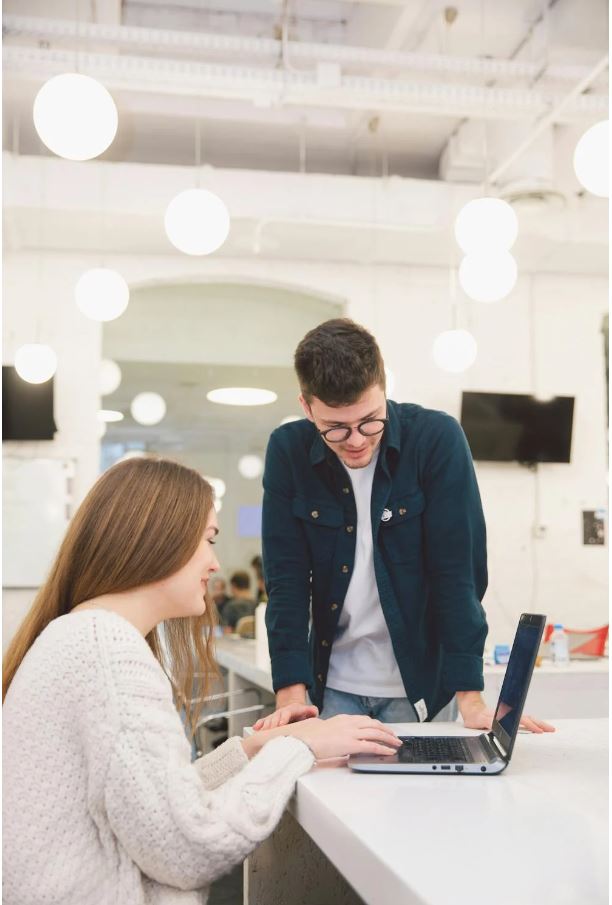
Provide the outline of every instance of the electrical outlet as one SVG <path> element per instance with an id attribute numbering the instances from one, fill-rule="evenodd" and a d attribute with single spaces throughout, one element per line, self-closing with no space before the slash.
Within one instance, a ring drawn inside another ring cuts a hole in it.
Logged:
<path id="1" fill-rule="evenodd" d="M 532 531 L 534 538 L 539 539 L 544 539 L 547 535 L 547 525 L 543 524 L 537 524 L 537 523 L 533 525 Z"/>

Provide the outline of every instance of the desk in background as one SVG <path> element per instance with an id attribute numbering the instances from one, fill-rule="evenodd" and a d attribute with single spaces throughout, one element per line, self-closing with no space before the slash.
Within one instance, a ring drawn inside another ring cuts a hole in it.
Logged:
<path id="1" fill-rule="evenodd" d="M 566 667 L 556 667 L 546 661 L 539 667 L 535 668 L 526 705 L 525 711 L 535 716 L 548 720 L 587 718 L 604 718 L 608 716 L 608 662 L 607 657 L 595 660 L 574 660 Z M 262 701 L 274 708 L 274 700 L 270 670 L 257 667 L 254 641 L 227 636 L 217 640 L 216 653 L 218 663 L 228 671 L 228 685 L 230 691 L 252 686 L 262 690 Z M 494 706 L 498 698 L 506 666 L 484 665 L 485 688 L 484 695 L 489 705 Z M 244 719 L 230 718 L 230 734 L 241 734 L 243 729 L 253 721 L 248 716 Z"/>

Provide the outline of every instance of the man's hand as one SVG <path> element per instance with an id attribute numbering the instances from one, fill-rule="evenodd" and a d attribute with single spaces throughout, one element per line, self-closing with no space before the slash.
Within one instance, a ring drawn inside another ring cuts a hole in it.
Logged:
<path id="1" fill-rule="evenodd" d="M 457 692 L 457 699 L 460 712 L 466 728 L 490 730 L 492 726 L 494 711 L 488 708 L 484 700 L 479 692 Z M 541 720 L 536 719 L 523 713 L 519 726 L 536 734 L 555 731 L 555 727 Z"/>
<path id="2" fill-rule="evenodd" d="M 287 725 L 287 724 L 300 721 L 318 716 L 319 712 L 317 707 L 313 705 L 308 705 L 304 703 L 295 702 L 284 705 L 268 716 L 257 721 L 252 728 L 255 730 L 268 730 Z"/>
<path id="3" fill-rule="evenodd" d="M 279 689 L 276 696 L 276 708 L 275 712 L 264 718 L 258 720 L 253 726 L 254 730 L 268 730 L 318 716 L 319 712 L 316 706 L 306 704 L 306 688 L 304 684 L 299 683 Z"/>

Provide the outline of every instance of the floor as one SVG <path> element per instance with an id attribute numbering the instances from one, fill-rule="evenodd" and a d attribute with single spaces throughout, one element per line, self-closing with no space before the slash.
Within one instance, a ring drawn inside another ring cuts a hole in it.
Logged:
<path id="1" fill-rule="evenodd" d="M 241 864 L 212 885 L 210 895 L 208 901 L 208 905 L 242 905 L 243 901 L 243 866 Z"/>

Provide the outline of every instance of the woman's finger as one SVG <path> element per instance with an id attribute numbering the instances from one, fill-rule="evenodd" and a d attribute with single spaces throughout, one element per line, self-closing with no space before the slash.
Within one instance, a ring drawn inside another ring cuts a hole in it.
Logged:
<path id="1" fill-rule="evenodd" d="M 365 740 L 379 742 L 386 745 L 391 746 L 396 750 L 403 744 L 399 739 L 382 730 L 375 728 L 367 728 L 360 731 L 359 736 L 361 740 Z"/>
<path id="2" fill-rule="evenodd" d="M 388 747 L 371 741 L 363 741 L 359 743 L 359 747 L 354 753 L 364 754 L 390 756 L 393 756 L 396 752 Z"/>

